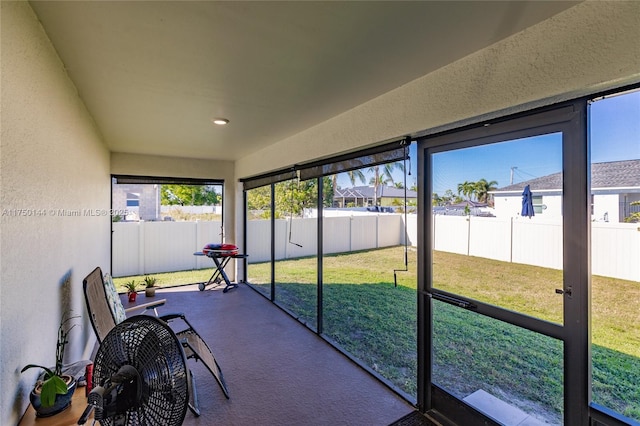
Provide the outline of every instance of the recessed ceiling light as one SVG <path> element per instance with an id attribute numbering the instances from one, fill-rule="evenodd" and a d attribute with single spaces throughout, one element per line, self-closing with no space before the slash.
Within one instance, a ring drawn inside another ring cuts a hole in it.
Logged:
<path id="1" fill-rule="evenodd" d="M 223 125 L 225 125 L 229 123 L 229 120 L 225 118 L 213 118 L 212 121 L 214 124 L 222 126 Z"/>

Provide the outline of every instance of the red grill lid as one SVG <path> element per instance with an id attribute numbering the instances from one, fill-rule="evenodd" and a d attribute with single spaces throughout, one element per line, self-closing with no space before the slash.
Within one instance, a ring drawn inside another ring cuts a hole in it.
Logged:
<path id="1" fill-rule="evenodd" d="M 205 245 L 202 251 L 205 255 L 213 251 L 220 254 L 229 256 L 238 254 L 239 249 L 236 245 L 230 244 L 215 244 L 211 243 Z"/>

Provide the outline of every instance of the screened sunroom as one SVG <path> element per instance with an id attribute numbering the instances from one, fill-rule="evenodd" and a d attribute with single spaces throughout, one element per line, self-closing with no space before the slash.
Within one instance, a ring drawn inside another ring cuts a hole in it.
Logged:
<path id="1" fill-rule="evenodd" d="M 225 271 L 242 291 L 216 295 L 212 310 L 237 296 L 256 297 L 368 378 L 404 412 L 414 411 L 457 424 L 511 424 L 506 412 L 529 424 L 616 425 L 640 422 L 638 363 L 640 342 L 637 210 L 640 106 L 640 4 L 631 2 L 121 2 L 2 1 L 2 15 L 1 322 L 2 396 L 0 424 L 18 424 L 37 374 L 19 373 L 26 362 L 48 364 L 54 355 L 56 330 L 62 314 L 70 309 L 82 318 L 67 351 L 68 362 L 91 357 L 96 345 L 82 297 L 82 279 L 98 265 L 115 276 L 156 274 L 205 267 L 193 254 L 205 243 L 232 243 L 249 257 L 229 263 Z M 198 185 L 208 188 L 212 210 L 206 219 L 168 219 L 162 208 L 180 196 L 152 185 Z M 317 398 L 313 411 L 295 418 L 297 424 L 325 424 L 317 412 L 336 412 L 369 396 L 355 389 L 343 400 Z M 629 164 L 605 191 L 594 191 L 592 170 L 613 161 Z M 264 382 L 265 394 L 255 397 L 267 406 L 279 392 L 274 380 Z M 227 337 L 236 343 L 251 326 L 250 312 Z M 192 304 L 209 300 L 197 289 L 175 303 Z M 287 424 L 285 402 L 282 409 L 262 424 Z M 298 378 L 319 365 L 310 359 L 296 364 Z M 534 215 L 524 213 L 522 202 L 529 187 Z M 229 342 L 228 370 L 242 350 Z M 264 336 L 275 346 L 287 340 L 265 329 Z M 243 415 L 231 411 L 228 424 L 243 424 Z M 358 425 L 358 414 L 350 412 L 343 422 Z M 214 415 L 184 422 L 214 423 Z M 126 225 L 138 233 L 124 238 Z M 391 424 L 394 418 L 379 417 L 380 424 Z M 551 175 L 556 186 L 540 184 Z M 335 377 L 326 384 L 337 386 L 342 377 Z M 264 359 L 265 367 L 279 360 Z"/>

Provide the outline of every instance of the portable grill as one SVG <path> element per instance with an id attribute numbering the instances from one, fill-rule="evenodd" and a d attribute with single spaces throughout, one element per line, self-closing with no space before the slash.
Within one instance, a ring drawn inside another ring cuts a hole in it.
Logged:
<path id="1" fill-rule="evenodd" d="M 207 282 L 199 283 L 199 290 L 204 291 L 206 287 L 212 284 L 221 284 L 224 280 L 225 286 L 223 290 L 224 293 L 238 286 L 238 283 L 232 283 L 224 270 L 226 266 L 231 259 L 243 259 L 249 256 L 245 254 L 240 254 L 237 246 L 230 244 L 206 244 L 201 252 L 195 252 L 194 255 L 199 256 L 206 256 L 213 260 L 215 266 L 215 270 Z"/>

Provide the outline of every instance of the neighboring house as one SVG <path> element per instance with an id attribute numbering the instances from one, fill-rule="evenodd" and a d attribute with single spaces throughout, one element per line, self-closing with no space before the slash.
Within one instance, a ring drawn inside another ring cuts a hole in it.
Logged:
<path id="1" fill-rule="evenodd" d="M 602 221 L 621 222 L 633 212 L 640 210 L 639 206 L 631 206 L 632 201 L 640 201 L 640 159 L 632 160 L 597 163 L 591 165 L 591 212 L 593 220 Z M 522 206 L 522 193 L 525 186 L 529 185 L 532 192 L 535 214 L 545 217 L 558 217 L 562 215 L 562 173 L 553 174 L 511 185 L 492 191 L 495 205 L 495 215 L 498 217 L 519 216 Z"/>
<path id="2" fill-rule="evenodd" d="M 433 209 L 433 214 L 440 215 L 463 216 L 469 215 L 474 216 L 492 217 L 494 214 L 493 208 L 489 207 L 487 203 L 470 200 L 465 200 L 459 203 L 444 205 L 446 206 L 435 206 Z"/>
<path id="3" fill-rule="evenodd" d="M 337 188 L 334 193 L 333 202 L 333 207 L 343 208 L 346 207 L 365 207 L 374 206 L 376 198 L 378 206 L 391 206 L 398 205 L 397 202 L 404 203 L 405 192 L 405 188 L 400 188 L 385 186 L 379 186 L 377 189 L 377 197 L 375 195 L 373 186 L 358 186 L 349 188 Z M 407 200 L 417 201 L 417 192 L 407 189 L 406 194 Z"/>
<path id="4" fill-rule="evenodd" d="M 125 220 L 144 220 L 148 221 L 159 220 L 161 216 L 161 208 L 160 185 L 152 184 L 114 184 L 112 187 L 112 207 L 115 213 L 122 211 L 126 211 L 127 215 L 121 219 Z"/>

